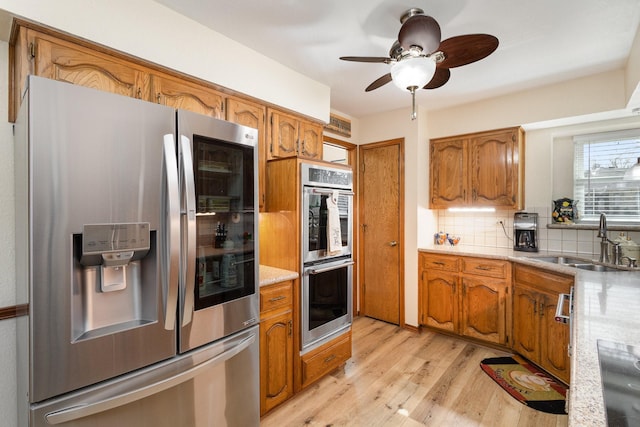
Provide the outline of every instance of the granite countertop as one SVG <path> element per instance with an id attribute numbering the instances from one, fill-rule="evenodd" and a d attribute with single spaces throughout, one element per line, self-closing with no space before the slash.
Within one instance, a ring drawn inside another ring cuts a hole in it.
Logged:
<path id="1" fill-rule="evenodd" d="M 264 265 L 259 265 L 259 285 L 262 286 L 268 285 L 288 280 L 292 280 L 298 278 L 299 276 L 297 272 L 278 268 Z"/>
<path id="2" fill-rule="evenodd" d="M 464 256 L 478 256 L 509 260 L 575 276 L 572 333 L 571 385 L 569 397 L 569 426 L 606 426 L 606 420 L 597 348 L 598 338 L 633 345 L 640 345 L 640 270 L 608 272 L 593 272 L 537 260 L 536 257 L 564 255 L 560 253 L 548 252 L 531 253 L 514 251 L 510 249 L 456 246 L 435 246 L 419 250 L 425 252 L 454 254 Z M 581 256 L 563 254 L 574 258 L 586 258 Z"/>

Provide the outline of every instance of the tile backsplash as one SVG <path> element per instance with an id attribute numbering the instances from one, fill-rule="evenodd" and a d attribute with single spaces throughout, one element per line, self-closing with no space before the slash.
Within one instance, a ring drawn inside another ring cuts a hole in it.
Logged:
<path id="1" fill-rule="evenodd" d="M 493 212 L 452 212 L 445 210 L 437 210 L 437 217 L 438 231 L 446 232 L 461 237 L 460 245 L 497 248 L 513 248 L 513 219 L 515 210 L 501 210 Z M 540 250 L 559 251 L 578 255 L 591 256 L 598 256 L 600 249 L 600 240 L 597 236 L 597 230 L 546 228 L 551 222 L 552 207 L 527 207 L 526 212 L 538 213 L 538 245 Z M 625 231 L 624 234 L 629 236 L 635 243 L 640 244 L 640 231 Z M 609 238 L 613 240 L 622 232 L 616 231 L 609 231 Z"/>

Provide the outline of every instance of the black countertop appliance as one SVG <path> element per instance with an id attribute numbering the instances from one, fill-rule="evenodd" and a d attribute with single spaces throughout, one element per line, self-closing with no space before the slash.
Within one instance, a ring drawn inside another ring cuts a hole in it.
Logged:
<path id="1" fill-rule="evenodd" d="M 538 250 L 538 213 L 518 212 L 514 214 L 514 250 L 520 251 L 537 252 Z"/>

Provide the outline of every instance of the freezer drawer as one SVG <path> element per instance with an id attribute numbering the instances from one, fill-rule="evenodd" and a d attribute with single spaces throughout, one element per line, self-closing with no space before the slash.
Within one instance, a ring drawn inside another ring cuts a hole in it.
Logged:
<path id="1" fill-rule="evenodd" d="M 95 427 L 110 427 L 207 426 L 259 426 L 259 348 L 258 325 L 233 336 L 173 359 L 99 385 L 88 388 L 31 408 L 30 425 L 34 426 Z"/>

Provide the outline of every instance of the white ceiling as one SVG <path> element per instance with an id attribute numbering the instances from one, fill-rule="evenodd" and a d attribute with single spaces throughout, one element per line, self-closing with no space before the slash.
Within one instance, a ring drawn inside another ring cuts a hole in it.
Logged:
<path id="1" fill-rule="evenodd" d="M 331 107 L 355 118 L 410 106 L 410 94 L 390 84 L 368 93 L 363 91 L 371 82 L 388 72 L 389 65 L 378 63 L 357 63 L 338 60 L 339 56 L 386 56 L 400 29 L 400 16 L 410 7 L 419 7 L 438 21 L 442 30 L 442 40 L 462 34 L 485 33 L 496 36 L 500 43 L 496 52 L 481 61 L 451 70 L 451 79 L 442 88 L 418 91 L 417 102 L 428 109 L 437 109 L 615 69 L 625 66 L 640 19 L 640 0 L 315 0 L 155 0 L 170 8 L 331 88 Z"/>

